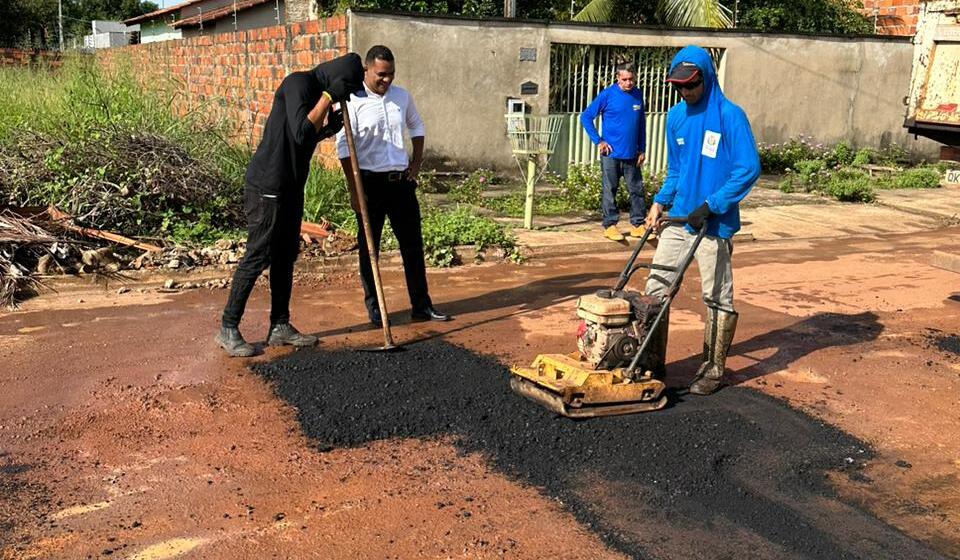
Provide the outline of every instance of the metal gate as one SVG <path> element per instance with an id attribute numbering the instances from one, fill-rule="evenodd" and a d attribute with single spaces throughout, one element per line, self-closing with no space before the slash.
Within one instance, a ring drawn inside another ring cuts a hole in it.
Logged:
<path id="1" fill-rule="evenodd" d="M 665 126 L 667 110 L 679 101 L 679 94 L 664 82 L 672 59 L 680 49 L 675 47 L 628 47 L 553 43 L 551 47 L 550 96 L 549 113 L 564 115 L 564 121 L 549 168 L 553 172 L 565 176 L 569 165 L 596 162 L 599 158 L 598 152 L 579 122 L 580 114 L 597 94 L 616 80 L 616 65 L 623 61 L 635 62 L 637 69 L 637 87 L 642 91 L 645 101 L 647 142 L 646 162 L 652 172 L 663 172 L 666 168 Z M 707 49 L 718 67 L 723 49 Z M 597 129 L 602 132 L 602 118 Z M 722 74 L 718 76 L 722 85 Z"/>

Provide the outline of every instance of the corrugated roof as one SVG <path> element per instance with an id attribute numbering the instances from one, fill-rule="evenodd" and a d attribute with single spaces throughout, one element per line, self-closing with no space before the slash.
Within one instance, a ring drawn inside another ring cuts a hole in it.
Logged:
<path id="1" fill-rule="evenodd" d="M 202 0 L 188 0 L 188 1 L 158 10 L 132 18 L 126 20 L 122 23 L 129 25 L 153 19 L 166 14 L 177 11 L 187 6 L 201 2 Z"/>
<path id="2" fill-rule="evenodd" d="M 185 27 L 190 27 L 199 26 L 201 22 L 205 22 L 214 21 L 233 14 L 235 9 L 237 12 L 269 2 L 271 0 L 243 0 L 201 14 L 180 20 L 170 24 L 174 29 Z"/>

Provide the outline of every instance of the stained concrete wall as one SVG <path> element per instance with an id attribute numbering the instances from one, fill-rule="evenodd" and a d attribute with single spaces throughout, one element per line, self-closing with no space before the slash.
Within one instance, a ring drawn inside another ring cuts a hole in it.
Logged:
<path id="1" fill-rule="evenodd" d="M 726 49 L 722 62 L 725 94 L 747 111 L 758 142 L 779 143 L 802 134 L 827 143 L 849 140 L 857 146 L 880 146 L 896 143 L 919 155 L 936 157 L 937 144 L 905 134 L 903 97 L 908 93 L 913 47 L 907 38 L 796 36 L 727 31 L 677 30 L 502 20 L 482 20 L 352 12 L 348 16 L 348 49 L 363 54 L 375 43 L 389 46 L 397 58 L 397 84 L 411 91 L 427 126 L 427 154 L 436 162 L 457 166 L 488 165 L 514 167 L 503 118 L 507 97 L 522 97 L 535 115 L 548 111 L 550 43 L 638 46 L 682 46 L 690 44 Z M 529 80 L 540 85 L 537 95 L 520 95 L 520 84 Z M 520 48 L 536 48 L 535 62 L 520 61 Z"/>

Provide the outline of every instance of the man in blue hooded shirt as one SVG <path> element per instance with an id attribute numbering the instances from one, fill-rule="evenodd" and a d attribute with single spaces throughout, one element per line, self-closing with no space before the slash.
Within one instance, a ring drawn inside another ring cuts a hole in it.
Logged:
<path id="1" fill-rule="evenodd" d="M 731 237 L 740 229 L 739 203 L 750 191 L 760 172 L 759 158 L 749 122 L 742 109 L 725 98 L 719 86 L 712 59 L 704 49 L 688 45 L 673 58 L 667 82 L 676 87 L 683 100 L 668 111 L 666 130 L 668 157 L 667 174 L 646 218 L 646 227 L 655 227 L 666 209 L 674 216 L 689 216 L 685 227 L 667 227 L 660 232 L 653 264 L 676 267 L 696 238 L 695 233 L 706 223 L 706 235 L 695 255 L 699 266 L 703 299 L 707 307 L 703 361 L 690 387 L 690 393 L 704 395 L 717 391 L 723 378 L 726 357 L 734 335 L 738 316 L 733 306 L 732 251 Z M 663 297 L 675 273 L 654 269 L 647 279 L 646 294 Z"/>
<path id="2" fill-rule="evenodd" d="M 632 227 L 629 234 L 633 237 L 642 237 L 644 230 L 645 206 L 641 167 L 645 160 L 645 112 L 642 92 L 636 87 L 636 69 L 634 63 L 621 63 L 616 67 L 617 81 L 600 92 L 580 116 L 581 124 L 593 143 L 597 145 L 601 156 L 602 188 L 601 211 L 605 237 L 614 241 L 622 241 L 624 237 L 617 227 L 619 211 L 615 202 L 621 176 L 625 180 L 630 200 L 630 220 Z M 594 121 L 599 114 L 603 120 L 603 136 L 598 133 Z"/>

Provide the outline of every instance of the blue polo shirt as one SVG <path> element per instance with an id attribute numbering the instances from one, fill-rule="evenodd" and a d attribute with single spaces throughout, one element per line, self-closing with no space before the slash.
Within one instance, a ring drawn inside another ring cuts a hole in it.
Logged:
<path id="1" fill-rule="evenodd" d="M 580 122 L 594 144 L 598 145 L 602 139 L 612 147 L 611 157 L 619 159 L 636 159 L 638 154 L 646 151 L 645 124 L 645 110 L 642 93 L 636 87 L 626 93 L 615 83 L 602 90 L 581 115 Z M 599 134 L 594 124 L 597 115 L 603 115 L 603 136 Z"/>

